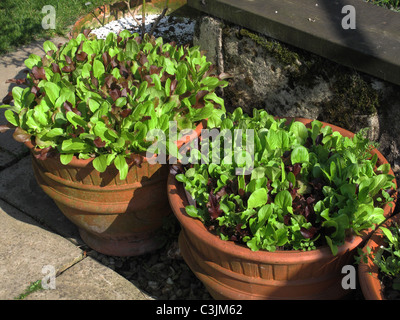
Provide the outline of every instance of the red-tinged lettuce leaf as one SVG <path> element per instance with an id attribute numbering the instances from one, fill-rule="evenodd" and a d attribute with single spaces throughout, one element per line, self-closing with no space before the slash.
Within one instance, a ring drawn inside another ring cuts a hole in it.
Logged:
<path id="1" fill-rule="evenodd" d="M 34 156 L 36 159 L 41 160 L 46 160 L 48 158 L 53 156 L 54 155 L 53 148 L 51 147 L 47 147 L 42 149 L 41 149 L 40 153 L 35 153 Z"/>
<path id="2" fill-rule="evenodd" d="M 171 95 L 173 95 L 176 89 L 178 82 L 176 79 L 173 79 L 170 86 L 170 91 Z"/>
<path id="3" fill-rule="evenodd" d="M 142 164 L 144 160 L 143 156 L 142 156 L 138 154 L 131 154 L 130 159 L 132 161 L 133 165 L 137 166 L 137 167 L 141 168 L 141 164 Z"/>
<path id="4" fill-rule="evenodd" d="M 112 59 L 111 58 L 111 57 L 108 52 L 104 52 L 102 55 L 102 58 L 105 68 L 107 68 L 109 64 L 110 64 Z"/>
<path id="5" fill-rule="evenodd" d="M 45 71 L 43 67 L 39 67 L 35 66 L 32 69 L 32 73 L 35 79 L 40 80 L 46 80 L 46 78 Z"/>
<path id="6" fill-rule="evenodd" d="M 68 113 L 68 111 L 73 111 L 72 109 L 72 105 L 69 101 L 65 101 L 63 105 L 65 109 Z"/>
<path id="7" fill-rule="evenodd" d="M 214 220 L 221 216 L 223 213 L 223 212 L 220 208 L 216 195 L 214 195 L 211 191 L 209 195 L 209 200 L 207 204 L 208 211 L 210 215 L 211 220 Z"/>
<path id="8" fill-rule="evenodd" d="M 203 108 L 205 104 L 204 97 L 210 92 L 207 90 L 202 90 L 198 92 L 195 97 L 196 99 L 196 101 L 192 108 L 194 108 L 198 109 L 199 108 Z"/>
<path id="9" fill-rule="evenodd" d="M 315 144 L 317 145 L 321 145 L 323 144 L 322 142 L 323 138 L 323 134 L 322 133 L 318 135 L 315 140 Z"/>
<path id="10" fill-rule="evenodd" d="M 293 171 L 292 171 L 295 177 L 297 177 L 300 172 L 302 167 L 300 163 L 295 163 L 293 166 Z"/>
<path id="11" fill-rule="evenodd" d="M 27 80 L 26 78 L 22 79 L 16 79 L 15 78 L 11 79 L 6 80 L 5 84 L 6 83 L 14 83 L 18 85 L 22 85 L 26 84 Z"/>
<path id="12" fill-rule="evenodd" d="M 40 92 L 40 88 L 36 86 L 33 86 L 31 89 L 31 93 L 32 93 L 36 96 L 34 97 L 38 97 Z"/>
<path id="13" fill-rule="evenodd" d="M 120 114 L 122 118 L 126 118 L 127 117 L 132 113 L 132 109 L 125 109 L 121 111 Z"/>
<path id="14" fill-rule="evenodd" d="M 86 52 L 83 51 L 78 54 L 76 54 L 76 60 L 80 62 L 85 61 L 88 55 Z"/>
<path id="15" fill-rule="evenodd" d="M 96 147 L 101 148 L 105 146 L 106 144 L 107 143 L 100 138 L 101 137 L 97 137 L 94 139 L 94 143 Z"/>
<path id="16" fill-rule="evenodd" d="M 13 138 L 17 141 L 23 143 L 24 143 L 30 140 L 31 139 L 31 135 L 19 127 L 17 127 L 14 132 L 13 134 Z"/>
<path id="17" fill-rule="evenodd" d="M 152 65 L 151 64 L 150 69 L 149 71 L 150 75 L 155 74 L 160 74 L 160 72 L 162 69 L 162 67 L 159 67 Z"/>
<path id="18" fill-rule="evenodd" d="M 119 98 L 121 97 L 121 91 L 118 89 L 114 89 L 109 91 L 110 96 L 114 102 Z"/>
<path id="19" fill-rule="evenodd" d="M 105 77 L 104 82 L 107 88 L 111 88 L 112 84 L 118 81 L 117 80 L 112 74 L 110 74 Z"/>
<path id="20" fill-rule="evenodd" d="M 58 73 L 61 74 L 61 71 L 59 65 L 55 63 L 52 63 L 51 66 L 52 66 L 52 70 L 54 73 Z"/>
<path id="21" fill-rule="evenodd" d="M 73 65 L 66 65 L 68 66 L 64 66 L 62 69 L 62 71 L 66 73 L 70 73 L 74 71 L 75 70 L 75 66 Z"/>
<path id="22" fill-rule="evenodd" d="M 300 230 L 301 233 L 304 238 L 309 239 L 313 237 L 316 233 L 317 232 L 317 228 L 316 228 L 312 226 L 308 229 L 307 229 L 303 227 Z"/>
<path id="23" fill-rule="evenodd" d="M 145 64 L 149 62 L 145 54 L 143 52 L 141 53 L 140 54 L 139 63 L 143 66 Z"/>
<path id="24" fill-rule="evenodd" d="M 73 62 L 72 58 L 67 55 L 64 56 L 66 61 L 68 64 L 69 65 L 71 65 Z"/>

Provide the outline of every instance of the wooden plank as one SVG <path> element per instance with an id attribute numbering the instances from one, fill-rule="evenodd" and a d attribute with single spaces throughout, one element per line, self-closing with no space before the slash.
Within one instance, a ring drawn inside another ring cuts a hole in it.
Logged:
<path id="1" fill-rule="evenodd" d="M 188 0 L 188 5 L 203 12 L 260 33 L 280 41 L 311 52 L 341 64 L 390 82 L 400 85 L 400 14 L 365 2 L 360 0 L 239 0 Z M 342 9 L 346 4 L 355 7 L 356 17 L 356 29 L 343 29 L 342 20 L 348 12 L 342 13 Z"/>

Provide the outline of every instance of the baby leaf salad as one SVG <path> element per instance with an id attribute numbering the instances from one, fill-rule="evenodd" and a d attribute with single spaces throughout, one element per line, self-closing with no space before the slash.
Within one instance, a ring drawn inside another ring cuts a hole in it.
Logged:
<path id="1" fill-rule="evenodd" d="M 192 128 L 203 119 L 208 119 L 209 127 L 218 126 L 225 111 L 224 101 L 215 94 L 216 88 L 226 86 L 227 82 L 215 74 L 215 69 L 197 47 L 179 46 L 173 43 L 164 43 L 162 38 L 156 39 L 147 35 L 143 38 L 126 30 L 117 35 L 110 33 L 105 40 L 88 37 L 88 30 L 61 46 L 57 46 L 48 40 L 44 44 L 45 57 L 32 54 L 25 62 L 30 71 L 23 82 L 24 87 L 16 86 L 6 100 L 9 104 L 3 105 L 9 125 L 1 127 L 1 131 L 15 127 L 14 138 L 21 142 L 30 141 L 42 151 L 36 156 L 45 159 L 55 153 L 60 155 L 60 159 L 63 164 L 68 164 L 74 156 L 83 159 L 94 158 L 93 167 L 103 173 L 109 165 L 114 164 L 120 172 L 121 179 L 125 179 L 128 169 L 127 160 L 141 161 L 138 153 L 144 152 L 155 141 L 146 141 L 147 134 L 152 128 L 168 132 L 169 121 L 176 121 L 178 129 Z"/>
<path id="2" fill-rule="evenodd" d="M 253 150 L 245 150 L 254 155 L 251 174 L 237 174 L 237 168 L 244 165 L 220 152 L 219 163 L 212 162 L 212 148 L 223 144 L 222 138 L 211 141 L 208 155 L 195 162 L 178 168 L 176 179 L 182 182 L 187 192 L 196 203 L 186 207 L 187 214 L 202 221 L 208 229 L 224 239 L 247 245 L 251 250 L 310 250 L 325 245 L 329 246 L 333 254 L 337 254 L 337 248 L 350 236 L 383 221 L 383 205 L 392 201 L 392 196 L 395 192 L 394 176 L 389 174 L 390 164 L 378 164 L 378 157 L 370 151 L 375 147 L 365 136 L 365 130 L 361 131 L 352 138 L 345 137 L 318 121 L 313 121 L 308 128 L 301 122 L 276 119 L 265 111 L 255 110 L 252 117 L 245 115 L 239 108 L 222 120 L 221 129 L 230 130 L 234 138 L 239 128 L 244 132 L 250 129 L 254 130 Z M 244 146 L 248 135 L 244 134 L 242 140 Z"/>

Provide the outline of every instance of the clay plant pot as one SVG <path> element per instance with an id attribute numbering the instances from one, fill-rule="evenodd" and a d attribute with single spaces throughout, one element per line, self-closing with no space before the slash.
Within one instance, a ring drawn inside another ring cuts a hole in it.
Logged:
<path id="1" fill-rule="evenodd" d="M 384 235 L 380 229 L 377 229 L 365 245 L 362 250 L 364 254 L 367 254 L 367 246 L 372 250 L 370 252 L 373 257 L 369 256 L 367 262 L 361 261 L 358 268 L 358 275 L 361 289 L 365 299 L 368 300 L 386 300 L 383 292 L 383 288 L 381 282 L 378 277 L 379 273 L 378 266 L 373 262 L 373 258 L 381 246 L 385 245 Z M 400 223 L 400 214 L 397 214 L 392 217 L 384 222 L 383 226 L 387 228 L 395 222 Z"/>
<path id="2" fill-rule="evenodd" d="M 115 256 L 137 256 L 157 249 L 164 244 L 158 235 L 163 223 L 163 219 L 171 213 L 166 190 L 166 185 L 170 167 L 166 164 L 150 164 L 146 158 L 140 166 L 130 163 L 127 177 L 124 181 L 119 178 L 119 172 L 113 165 L 108 167 L 105 172 L 101 173 L 94 169 L 91 159 L 84 160 L 74 157 L 68 165 L 63 165 L 57 156 L 42 160 L 36 159 L 35 154 L 40 153 L 40 149 L 35 149 L 31 142 L 24 143 L 31 151 L 34 174 L 39 185 L 49 197 L 53 199 L 58 207 L 68 219 L 78 227 L 81 238 L 89 247 L 103 254 Z M 206 122 L 202 121 L 193 133 L 176 142 L 179 148 L 187 141 L 192 139 L 199 135 Z"/>
<path id="3" fill-rule="evenodd" d="M 337 255 L 333 256 L 328 246 L 321 247 L 315 250 L 305 252 L 294 250 L 269 252 L 261 250 L 254 252 L 245 246 L 222 240 L 217 236 L 208 231 L 200 220 L 192 218 L 186 214 L 185 208 L 189 203 L 183 185 L 171 174 L 168 178 L 168 194 L 170 205 L 182 228 L 179 238 L 180 250 L 185 261 L 198 278 L 202 281 L 212 296 L 216 299 L 233 299 L 237 300 L 258 299 L 341 299 L 349 292 L 342 288 L 341 283 L 343 276 L 341 272 L 344 265 L 352 264 L 354 256 L 358 247 L 362 247 L 368 237 L 372 234 L 373 230 L 366 230 L 359 236 L 355 236 L 339 247 Z M 332 125 L 333 130 L 339 131 L 346 136 L 352 136 L 352 133 Z M 393 208 L 387 205 L 383 208 L 385 216 L 389 217 L 392 213 Z M 375 149 L 381 163 L 388 161 Z M 302 119 L 295 119 L 308 125 L 312 120 Z"/>

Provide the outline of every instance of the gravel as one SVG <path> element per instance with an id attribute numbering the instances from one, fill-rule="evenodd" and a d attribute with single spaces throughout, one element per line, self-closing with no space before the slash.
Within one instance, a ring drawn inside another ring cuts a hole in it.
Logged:
<path id="1" fill-rule="evenodd" d="M 160 21 L 154 31 L 154 37 L 163 37 L 165 42 L 169 42 L 174 41 L 178 44 L 192 43 L 195 24 L 195 20 L 185 17 L 165 16 Z M 111 22 L 101 27 L 92 30 L 91 33 L 96 35 L 100 39 L 105 39 L 110 32 L 117 34 L 124 30 L 128 30 L 132 33 L 141 33 L 141 28 L 131 16 L 126 18 L 122 18 Z M 150 32 L 153 25 L 159 16 L 160 15 L 147 15 L 145 20 L 146 24 L 146 32 Z M 134 17 L 140 22 L 142 21 L 142 16 L 140 15 Z"/>
<path id="2" fill-rule="evenodd" d="M 183 259 L 180 253 L 177 239 L 179 234 L 180 228 L 179 224 L 175 217 L 171 214 L 161 233 L 165 238 L 165 245 L 160 249 L 140 256 L 132 257 L 118 257 L 105 255 L 90 249 L 87 250 L 87 255 L 97 260 L 130 281 L 143 292 L 157 300 L 211 300 L 213 299 L 202 283 L 193 273 Z"/>

